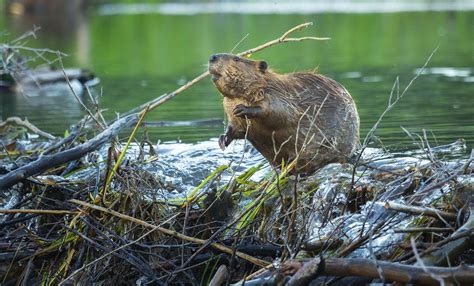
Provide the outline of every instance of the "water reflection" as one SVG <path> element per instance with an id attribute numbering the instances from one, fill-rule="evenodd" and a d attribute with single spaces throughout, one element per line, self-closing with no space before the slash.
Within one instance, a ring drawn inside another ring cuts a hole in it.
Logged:
<path id="1" fill-rule="evenodd" d="M 83 117 L 83 113 L 79 104 L 68 90 L 61 94 L 54 93 L 54 96 L 45 96 L 44 92 L 41 96 L 28 97 L 21 93 L 3 92 L 0 97 L 1 106 L 0 113 L 2 118 L 6 118 L 14 116 L 27 117 L 29 121 L 43 129 L 48 131 L 55 130 L 55 135 L 63 135 L 63 133 L 69 126 Z"/>
<path id="2" fill-rule="evenodd" d="M 87 66 L 89 57 L 89 32 L 88 23 L 84 15 L 86 3 L 82 0 L 10 0 L 6 2 L 7 22 L 7 30 L 14 35 L 19 35 L 33 29 L 33 27 L 40 27 L 42 31 L 38 34 L 55 48 L 62 50 L 74 50 L 77 62 L 82 65 Z M 51 46 L 46 47 L 51 48 Z"/>

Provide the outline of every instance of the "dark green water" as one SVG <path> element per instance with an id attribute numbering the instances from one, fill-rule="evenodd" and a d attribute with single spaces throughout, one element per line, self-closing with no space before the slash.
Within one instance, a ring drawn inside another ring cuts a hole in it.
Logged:
<path id="1" fill-rule="evenodd" d="M 310 21 L 316 24 L 298 35 L 331 36 L 331 41 L 294 43 L 273 47 L 251 57 L 257 59 L 265 59 L 273 69 L 282 72 L 317 69 L 342 83 L 350 91 L 358 106 L 361 119 L 361 132 L 363 137 L 386 107 L 389 94 L 397 75 L 403 90 L 434 49 L 439 47 L 428 66 L 428 71 L 417 80 L 400 103 L 385 117 L 377 132 L 383 145 L 408 144 L 411 140 L 403 133 L 400 126 L 421 134 L 425 128 L 433 140 L 442 143 L 452 142 L 458 138 L 465 138 L 471 148 L 474 143 L 474 12 L 421 12 L 376 14 L 354 14 L 274 15 L 200 14 L 191 16 L 149 15 L 124 15 L 104 16 L 93 10 L 83 17 L 74 17 L 63 23 L 52 21 L 44 23 L 37 40 L 28 42 L 33 46 L 59 49 L 70 55 L 66 62 L 68 66 L 89 67 L 101 80 L 101 106 L 108 109 L 106 115 L 111 119 L 116 112 L 123 112 L 174 89 L 205 70 L 208 56 L 213 53 L 230 51 L 240 39 L 250 34 L 236 51 L 244 50 L 277 37 L 284 31 L 297 24 Z M 30 121 L 49 132 L 61 135 L 68 126 L 78 120 L 84 114 L 71 96 L 48 98 L 27 98 L 21 95 L 2 93 L 0 115 L 3 119 L 10 116 L 27 116 Z M 224 118 L 220 96 L 209 80 L 205 80 L 151 113 L 146 121 L 188 121 Z M 219 136 L 225 125 L 217 123 L 197 126 L 153 127 L 148 131 L 153 138 L 164 141 L 180 139 L 186 142 L 196 142 Z M 0 21 L 0 30 L 7 30 L 14 36 L 30 28 L 36 20 L 2 14 Z M 0 42 L 9 38 L 4 36 Z"/>

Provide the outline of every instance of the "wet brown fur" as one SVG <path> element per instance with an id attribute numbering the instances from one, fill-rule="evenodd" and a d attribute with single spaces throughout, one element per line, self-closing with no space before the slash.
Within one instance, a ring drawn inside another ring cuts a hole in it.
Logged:
<path id="1" fill-rule="evenodd" d="M 297 158 L 297 172 L 312 172 L 331 162 L 344 162 L 357 149 L 359 142 L 359 118 L 355 104 L 347 90 L 337 82 L 322 75 L 310 72 L 298 72 L 286 74 L 279 74 L 268 69 L 265 62 L 252 60 L 228 54 L 219 54 L 210 59 L 209 68 L 214 84 L 224 97 L 224 108 L 228 118 L 228 127 L 225 135 L 221 136 L 220 142 L 226 146 L 234 139 L 248 139 L 257 150 L 273 165 L 279 166 L 284 159 L 285 163 Z M 238 108 L 246 112 L 239 114 Z"/>

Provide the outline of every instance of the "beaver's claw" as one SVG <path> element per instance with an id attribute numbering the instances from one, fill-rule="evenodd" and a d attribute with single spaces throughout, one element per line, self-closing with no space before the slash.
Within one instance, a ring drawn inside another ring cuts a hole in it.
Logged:
<path id="1" fill-rule="evenodd" d="M 224 151 L 227 146 L 231 143 L 232 139 L 227 135 L 224 134 L 219 136 L 219 140 L 218 141 L 220 149 Z"/>

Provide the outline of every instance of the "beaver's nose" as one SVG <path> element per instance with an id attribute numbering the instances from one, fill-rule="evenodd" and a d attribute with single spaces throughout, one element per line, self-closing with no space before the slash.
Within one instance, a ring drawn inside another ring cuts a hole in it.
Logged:
<path id="1" fill-rule="evenodd" d="M 218 55 L 216 54 L 214 54 L 209 57 L 209 62 L 212 62 L 210 63 L 217 61 L 218 57 Z"/>

